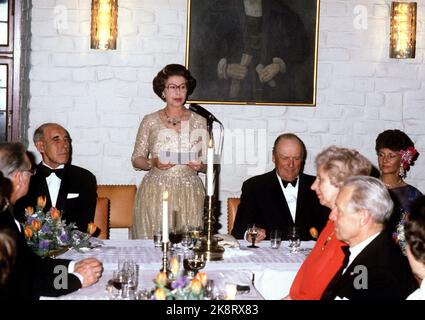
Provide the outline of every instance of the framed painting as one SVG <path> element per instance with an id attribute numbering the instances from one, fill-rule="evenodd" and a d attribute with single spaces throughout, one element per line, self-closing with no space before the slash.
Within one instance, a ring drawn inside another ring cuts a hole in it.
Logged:
<path id="1" fill-rule="evenodd" d="M 214 104 L 293 105 L 314 106 L 316 102 L 316 88 L 319 0 L 188 0 L 187 32 L 186 43 L 186 66 L 197 81 L 197 87 L 188 102 Z"/>

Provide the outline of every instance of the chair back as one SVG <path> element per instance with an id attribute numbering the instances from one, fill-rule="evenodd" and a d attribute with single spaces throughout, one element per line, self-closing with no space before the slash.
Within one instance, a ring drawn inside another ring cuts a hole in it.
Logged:
<path id="1" fill-rule="evenodd" d="M 137 188 L 136 185 L 97 185 L 97 191 L 98 197 L 107 197 L 110 202 L 110 228 L 132 228 L 132 214 L 135 196 Z"/>
<path id="2" fill-rule="evenodd" d="M 109 199 L 105 197 L 98 197 L 97 200 L 94 222 L 99 229 L 100 229 L 100 233 L 96 236 L 100 239 L 109 239 Z"/>
<path id="3" fill-rule="evenodd" d="M 233 197 L 227 199 L 227 228 L 228 234 L 231 234 L 231 232 L 233 228 L 234 223 L 237 212 L 238 207 L 240 202 L 240 198 L 235 197 L 231 198 Z"/>

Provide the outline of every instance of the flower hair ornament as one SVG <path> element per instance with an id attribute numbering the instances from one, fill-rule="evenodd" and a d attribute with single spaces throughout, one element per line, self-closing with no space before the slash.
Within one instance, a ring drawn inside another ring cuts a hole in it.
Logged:
<path id="1" fill-rule="evenodd" d="M 406 178 L 406 174 L 410 167 L 416 159 L 419 154 L 417 150 L 412 146 L 411 146 L 404 150 L 400 150 L 401 163 L 400 166 L 400 175 L 402 178 Z"/>

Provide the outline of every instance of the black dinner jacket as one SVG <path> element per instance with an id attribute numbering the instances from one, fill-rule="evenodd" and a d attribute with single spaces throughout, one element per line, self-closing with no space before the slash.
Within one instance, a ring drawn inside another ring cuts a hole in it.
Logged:
<path id="1" fill-rule="evenodd" d="M 54 297 L 73 292 L 81 288 L 81 282 L 74 274 L 67 274 L 68 285 L 68 289 L 55 289 L 54 284 L 55 279 L 62 271 L 55 274 L 54 270 L 56 266 L 61 266 L 68 267 L 70 260 L 60 259 L 42 258 L 35 254 L 27 244 L 24 235 L 19 230 L 16 224 L 11 210 L 9 208 L 0 212 L 0 230 L 6 229 L 11 232 L 16 242 L 16 259 L 10 275 L 4 286 L 0 286 L 0 300 L 20 301 L 23 300 L 38 300 L 40 296 L 52 296 Z"/>
<path id="2" fill-rule="evenodd" d="M 413 276 L 406 257 L 403 256 L 400 249 L 388 235 L 386 232 L 381 232 L 370 244 L 365 247 L 349 266 L 343 275 L 336 282 L 331 281 L 322 296 L 321 300 L 333 300 L 335 297 L 346 298 L 350 300 L 386 300 L 390 299 L 405 300 L 408 295 L 417 289 L 417 283 Z M 360 276 L 361 271 L 354 272 L 356 266 L 362 266 L 366 267 L 367 273 L 367 281 L 368 285 L 367 289 L 356 289 L 354 284 L 359 282 L 360 278 L 355 282 L 356 277 Z"/>
<path id="3" fill-rule="evenodd" d="M 289 226 L 295 226 L 300 227 L 301 233 L 301 240 L 312 240 L 309 229 L 314 227 L 320 232 L 328 221 L 329 209 L 321 206 L 314 191 L 310 190 L 315 178 L 313 175 L 299 174 L 299 181 L 295 225 L 287 203 L 276 174 L 275 169 L 270 172 L 250 178 L 243 183 L 242 189 L 241 200 L 238 208 L 233 230 L 232 235 L 239 239 L 242 239 L 249 223 L 254 223 L 266 229 L 268 239 L 270 230 L 277 229 L 284 231 Z"/>
<path id="4" fill-rule="evenodd" d="M 89 171 L 77 166 L 67 164 L 64 168 L 64 176 L 62 180 L 56 204 L 56 208 L 62 211 L 62 219 L 65 219 L 67 223 L 75 222 L 79 230 L 83 232 L 87 232 L 87 225 L 94 220 L 97 197 L 97 184 L 95 176 Z M 35 207 L 38 196 L 42 195 L 46 196 L 47 202 L 44 210 L 48 211 L 52 205 L 46 180 L 46 178 L 41 174 L 39 169 L 43 163 L 37 165 L 37 171 L 30 181 L 29 189 L 26 196 L 17 201 L 14 208 L 16 213 L 17 219 L 23 223 L 25 208 L 29 206 Z M 78 197 L 70 198 L 73 194 L 78 194 Z"/>

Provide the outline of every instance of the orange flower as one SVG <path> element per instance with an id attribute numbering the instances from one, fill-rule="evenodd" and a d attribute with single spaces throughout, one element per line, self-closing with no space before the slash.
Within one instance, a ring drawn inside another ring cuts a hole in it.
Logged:
<path id="1" fill-rule="evenodd" d="M 191 280 L 191 282 L 190 287 L 193 294 L 197 295 L 201 292 L 202 288 L 202 285 L 200 281 L 196 278 L 195 278 Z"/>
<path id="2" fill-rule="evenodd" d="M 202 286 L 206 286 L 208 278 L 206 273 L 204 272 L 198 272 L 195 277 L 195 279 L 199 280 L 202 285 Z"/>
<path id="3" fill-rule="evenodd" d="M 46 201 L 46 196 L 39 196 L 37 199 L 37 207 L 41 208 L 42 210 L 45 207 L 46 203 L 47 199 Z"/>
<path id="4" fill-rule="evenodd" d="M 170 267 L 172 274 L 176 277 L 179 271 L 180 267 L 178 258 L 173 256 L 170 260 Z"/>
<path id="5" fill-rule="evenodd" d="M 161 288 L 157 288 L 154 293 L 155 299 L 158 300 L 166 300 L 166 295 L 165 291 Z"/>
<path id="6" fill-rule="evenodd" d="M 87 231 L 90 235 L 94 234 L 94 233 L 97 229 L 97 227 L 95 223 L 93 222 L 92 222 L 88 224 Z"/>
<path id="7" fill-rule="evenodd" d="M 25 215 L 28 216 L 32 216 L 30 215 L 34 214 L 34 208 L 29 206 L 26 208 L 25 209 Z"/>
<path id="8" fill-rule="evenodd" d="M 318 235 L 318 231 L 315 227 L 311 227 L 309 231 L 311 236 L 315 239 L 317 239 Z"/>
<path id="9" fill-rule="evenodd" d="M 31 225 L 34 231 L 36 232 L 40 230 L 41 228 L 41 222 L 38 220 L 33 220 L 31 223 Z"/>
<path id="10" fill-rule="evenodd" d="M 28 225 L 26 225 L 24 229 L 24 233 L 26 238 L 28 239 L 32 237 L 33 233 L 31 227 Z"/>
<path id="11" fill-rule="evenodd" d="M 161 272 L 159 273 L 158 273 L 155 279 L 155 280 L 158 285 L 165 286 L 167 284 L 168 278 L 166 272 Z"/>
<path id="12" fill-rule="evenodd" d="M 61 212 L 57 209 L 54 207 L 53 206 L 50 210 L 50 214 L 52 218 L 52 219 L 56 220 L 59 220 L 61 216 Z"/>

